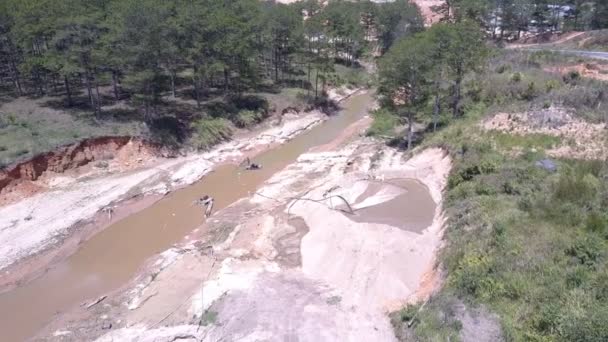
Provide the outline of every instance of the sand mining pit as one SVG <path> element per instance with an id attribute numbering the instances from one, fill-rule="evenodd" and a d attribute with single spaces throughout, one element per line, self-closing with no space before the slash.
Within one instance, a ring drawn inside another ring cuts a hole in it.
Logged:
<path id="1" fill-rule="evenodd" d="M 145 341 L 183 339 L 212 341 L 297 339 L 301 341 L 333 340 L 392 341 L 395 337 L 386 313 L 409 301 L 417 300 L 422 282 L 434 265 L 434 255 L 440 244 L 444 219 L 441 210 L 441 195 L 450 167 L 450 159 L 439 149 L 425 150 L 406 162 L 401 153 L 368 139 L 357 139 L 337 151 L 308 153 L 274 176 L 252 195 L 217 213 L 207 224 L 191 234 L 188 244 L 167 251 L 151 262 L 144 272 L 126 288 L 112 294 L 107 306 L 99 305 L 86 315 L 76 313 L 48 327 L 44 340 L 78 340 L 84 336 L 101 341 L 134 340 Z M 341 196 L 353 207 L 355 214 L 346 213 L 333 196 Z M 406 217 L 408 209 L 420 215 Z M 379 160 L 377 150 L 383 151 Z"/>

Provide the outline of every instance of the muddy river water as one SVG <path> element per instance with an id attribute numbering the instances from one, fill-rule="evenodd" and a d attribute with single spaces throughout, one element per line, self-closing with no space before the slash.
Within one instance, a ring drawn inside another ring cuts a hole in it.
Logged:
<path id="1" fill-rule="evenodd" d="M 151 206 L 112 225 L 85 242 L 75 254 L 54 266 L 43 275 L 22 286 L 0 295 L 0 341 L 21 341 L 33 336 L 52 320 L 54 316 L 86 301 L 91 301 L 129 281 L 146 260 L 181 240 L 204 220 L 201 208 L 190 204 L 205 193 L 215 197 L 215 210 L 222 209 L 239 199 L 247 196 L 275 173 L 294 161 L 301 154 L 316 146 L 326 144 L 336 137 L 350 124 L 365 116 L 372 101 L 372 94 L 360 93 L 343 102 L 341 112 L 323 123 L 300 135 L 283 145 L 258 155 L 254 161 L 263 165 L 263 169 L 256 171 L 245 171 L 234 165 L 222 165 L 195 184 L 173 192 Z"/>

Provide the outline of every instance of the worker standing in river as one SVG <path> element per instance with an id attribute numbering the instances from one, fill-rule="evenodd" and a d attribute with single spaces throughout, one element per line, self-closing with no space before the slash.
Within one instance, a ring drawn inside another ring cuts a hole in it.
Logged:
<path id="1" fill-rule="evenodd" d="M 206 195 L 196 201 L 194 203 L 205 207 L 205 217 L 208 218 L 211 214 L 213 207 L 214 203 L 214 199 L 210 196 Z"/>

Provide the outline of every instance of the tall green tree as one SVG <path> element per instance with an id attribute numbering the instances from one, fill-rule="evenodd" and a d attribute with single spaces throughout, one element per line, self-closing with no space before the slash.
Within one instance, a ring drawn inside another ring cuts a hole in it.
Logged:
<path id="1" fill-rule="evenodd" d="M 128 1 L 113 2 L 111 10 L 114 14 L 109 20 L 108 25 L 111 29 L 109 43 L 116 49 L 114 53 L 118 54 L 127 67 L 124 83 L 133 93 L 135 102 L 143 105 L 146 120 L 151 119 L 157 103 L 159 102 L 163 84 L 163 63 L 167 49 L 172 43 L 167 40 L 168 36 L 165 24 L 170 18 L 173 13 L 171 3 L 160 0 L 126 0 Z"/>
<path id="2" fill-rule="evenodd" d="M 467 73 L 477 71 L 482 68 L 489 52 L 486 46 L 484 34 L 478 25 L 471 21 L 465 21 L 453 24 L 443 31 L 446 38 L 441 40 L 446 44 L 442 60 L 447 69 L 447 75 L 452 83 L 452 99 L 451 103 L 452 113 L 454 117 L 458 117 L 462 113 L 461 102 L 462 84 Z"/>
<path id="3" fill-rule="evenodd" d="M 281 73 L 288 71 L 291 61 L 293 57 L 304 43 L 302 37 L 303 31 L 303 22 L 301 10 L 297 6 L 273 3 L 268 3 L 264 9 L 264 13 L 261 17 L 263 21 L 263 43 L 266 47 L 266 50 L 269 57 L 267 58 L 272 66 L 272 74 L 275 82 L 281 81 Z"/>
<path id="4" fill-rule="evenodd" d="M 397 42 L 382 59 L 380 63 L 380 74 L 381 84 L 379 89 L 385 98 L 385 104 L 392 108 L 401 116 L 405 117 L 408 122 L 407 145 L 410 150 L 412 145 L 414 119 L 418 113 L 422 112 L 427 103 L 433 83 L 428 77 L 434 64 L 431 59 L 432 49 L 428 39 L 428 35 L 421 33 Z"/>
<path id="5" fill-rule="evenodd" d="M 604 0 L 596 0 L 593 6 L 593 13 L 591 21 L 591 27 L 595 29 L 603 29 L 608 28 L 608 3 Z"/>
<path id="6" fill-rule="evenodd" d="M 424 27 L 424 21 L 418 7 L 406 0 L 397 0 L 393 2 L 383 3 L 379 6 L 377 14 L 378 35 L 383 51 L 388 51 L 392 44 L 401 38 L 420 32 Z"/>
<path id="7" fill-rule="evenodd" d="M 98 116 L 101 110 L 101 100 L 99 92 L 99 86 L 98 75 L 101 70 L 101 61 L 97 54 L 100 44 L 100 39 L 105 30 L 100 24 L 103 17 L 102 8 L 97 8 L 81 0 L 72 0 L 70 10 L 66 10 L 57 20 L 55 33 L 51 41 L 51 48 L 49 52 L 50 59 L 55 63 L 54 71 L 62 76 L 67 98 L 68 105 L 72 106 L 72 91 L 70 85 L 70 77 L 77 74 L 83 75 L 87 91 L 88 101 Z"/>
<path id="8" fill-rule="evenodd" d="M 8 13 L 14 13 L 16 7 L 14 2 L 10 1 L 4 1 L 0 3 L 0 64 L 4 71 L 10 78 L 13 84 L 15 91 L 19 96 L 23 95 L 23 90 L 21 76 L 18 66 L 21 64 L 21 52 L 15 41 L 14 30 L 14 17 Z"/>

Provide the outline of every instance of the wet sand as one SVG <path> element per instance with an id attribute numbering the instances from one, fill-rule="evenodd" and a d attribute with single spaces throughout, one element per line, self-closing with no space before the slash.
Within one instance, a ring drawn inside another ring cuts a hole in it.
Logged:
<path id="1" fill-rule="evenodd" d="M 402 229 L 418 233 L 430 226 L 434 216 L 436 205 L 431 196 L 427 187 L 415 180 L 411 179 L 392 179 L 385 182 L 371 182 L 365 192 L 355 201 L 355 205 L 372 196 L 376 195 L 383 186 L 383 184 L 390 184 L 403 189 L 403 193 L 388 201 L 356 210 L 354 215 L 347 215 L 351 220 L 361 223 L 376 223 L 389 225 Z"/>

